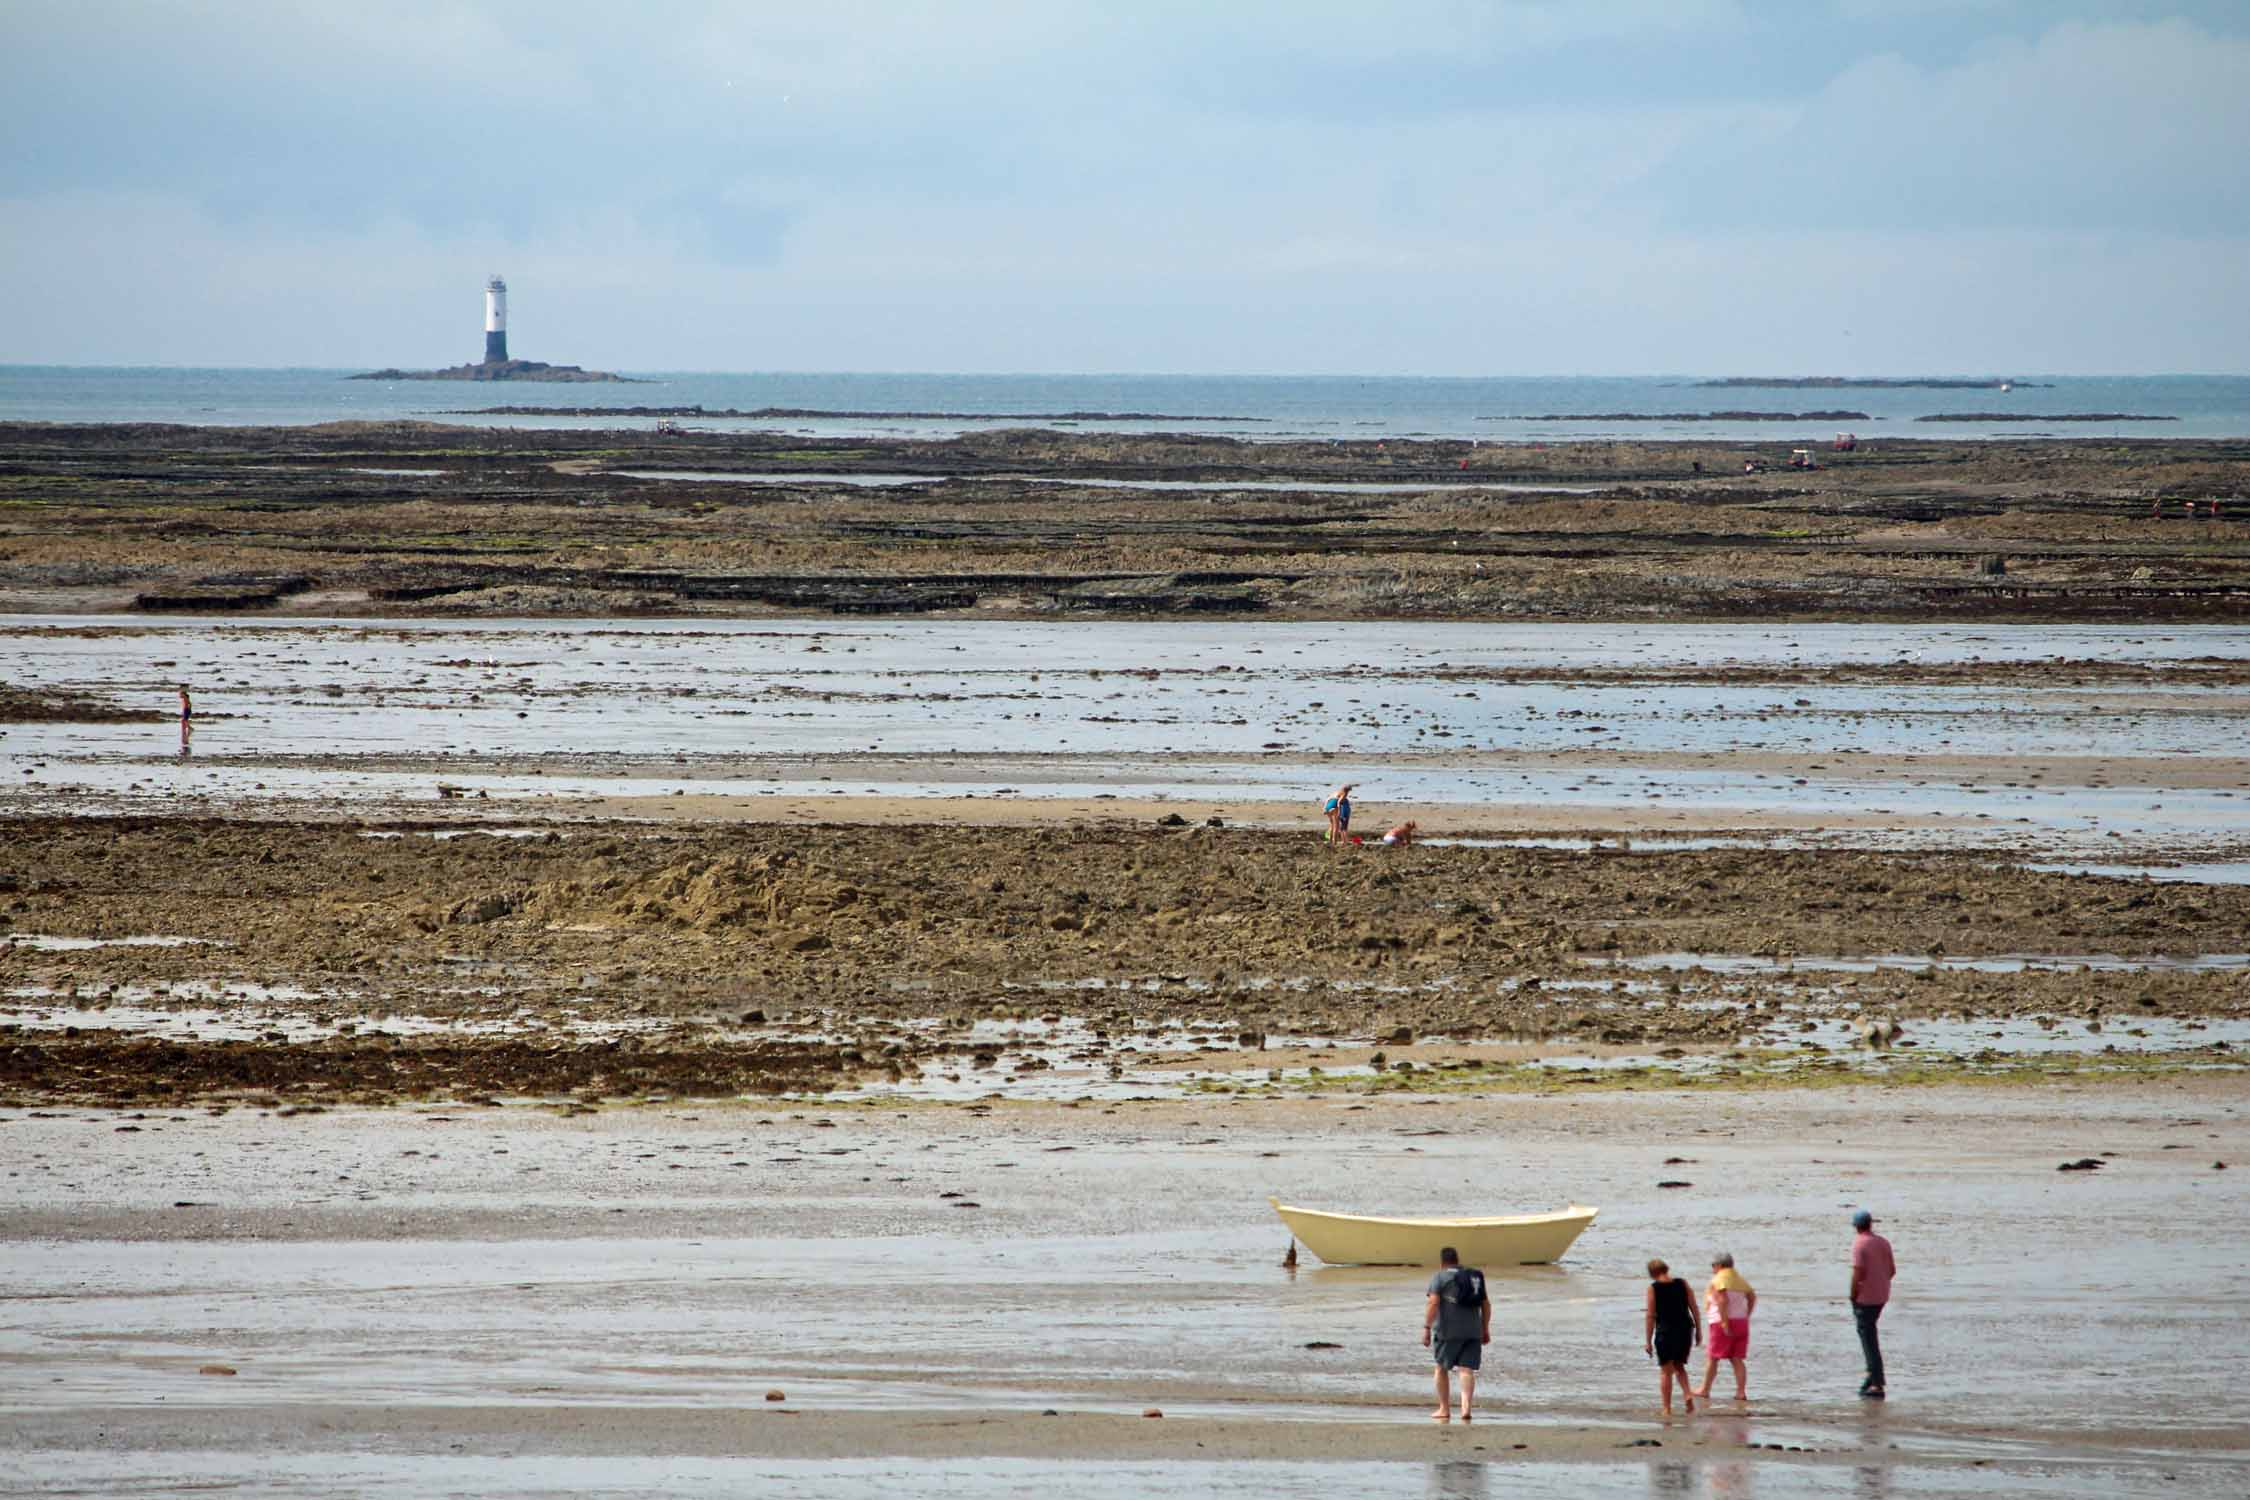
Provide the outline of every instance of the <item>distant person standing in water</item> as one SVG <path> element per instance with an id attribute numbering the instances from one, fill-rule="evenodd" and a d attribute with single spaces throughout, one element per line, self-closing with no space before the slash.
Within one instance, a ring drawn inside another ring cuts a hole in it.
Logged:
<path id="1" fill-rule="evenodd" d="M 1343 784 L 1323 807 L 1327 822 L 1327 837 L 1333 849 L 1344 844 L 1348 838 L 1351 807 L 1349 795 L 1353 788 L 1353 784 Z"/>
<path id="2" fill-rule="evenodd" d="M 1449 1422 L 1452 1417 L 1451 1377 L 1458 1369 L 1461 1387 L 1460 1416 L 1463 1422 L 1473 1422 L 1473 1400 L 1482 1347 L 1490 1342 L 1491 1309 L 1483 1271 L 1460 1265 L 1457 1249 L 1449 1246 L 1440 1249 L 1440 1268 L 1428 1282 L 1422 1343 L 1433 1350 L 1437 1405 L 1430 1418 L 1435 1422 Z"/>
<path id="3" fill-rule="evenodd" d="M 1695 1412 L 1695 1393 L 1686 1363 L 1700 1334 L 1692 1292 L 1686 1283 L 1670 1275 L 1666 1261 L 1654 1258 L 1646 1264 L 1650 1280 L 1644 1303 L 1644 1349 L 1659 1365 L 1661 1413 L 1672 1415 L 1672 1389 L 1677 1382 L 1688 1415 Z"/>
<path id="4" fill-rule="evenodd" d="M 193 704 L 188 687 L 183 682 L 178 688 L 180 735 L 183 749 L 188 745 L 192 738 L 193 730 Z"/>
<path id="5" fill-rule="evenodd" d="M 1877 1330 L 1879 1319 L 1888 1301 L 1895 1272 L 1895 1260 L 1889 1240 L 1873 1230 L 1874 1219 L 1869 1211 L 1861 1207 L 1851 1217 L 1856 1233 L 1851 1255 L 1850 1299 L 1867 1372 L 1858 1393 L 1864 1398 L 1882 1399 L 1886 1396 L 1884 1367 Z"/>

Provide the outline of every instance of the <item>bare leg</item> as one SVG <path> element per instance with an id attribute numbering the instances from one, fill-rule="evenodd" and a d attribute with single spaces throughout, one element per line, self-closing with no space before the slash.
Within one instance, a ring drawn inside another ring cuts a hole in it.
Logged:
<path id="1" fill-rule="evenodd" d="M 1718 1365 L 1718 1359 L 1714 1356 L 1707 1356 L 1706 1367 L 1700 1389 L 1695 1392 L 1695 1394 L 1708 1398 Z"/>
<path id="2" fill-rule="evenodd" d="M 1461 1398 L 1460 1405 L 1460 1418 L 1465 1422 L 1473 1420 L 1472 1411 L 1476 1380 L 1476 1371 L 1464 1368 L 1460 1373 Z"/>
<path id="3" fill-rule="evenodd" d="M 1672 1415 L 1672 1406 L 1671 1402 L 1673 1367 L 1668 1364 L 1659 1364 L 1660 1408 L 1663 1415 L 1668 1416 Z"/>
<path id="4" fill-rule="evenodd" d="M 1736 1387 L 1735 1398 L 1739 1401 L 1747 1401 L 1747 1381 L 1745 1361 L 1741 1358 L 1736 1357 L 1729 1360 L 1735 1379 Z M 1707 1395 L 1709 1382 L 1707 1378 L 1705 1394 Z"/>
<path id="5" fill-rule="evenodd" d="M 1449 1369 L 1442 1364 L 1435 1366 L 1434 1381 L 1437 1405 L 1431 1416 L 1433 1421 L 1448 1423 L 1451 1419 L 1451 1382 Z"/>

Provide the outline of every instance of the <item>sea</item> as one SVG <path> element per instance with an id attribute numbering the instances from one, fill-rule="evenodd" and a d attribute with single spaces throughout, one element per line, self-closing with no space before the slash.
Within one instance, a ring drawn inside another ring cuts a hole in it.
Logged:
<path id="1" fill-rule="evenodd" d="M 628 372 L 635 384 L 496 384 L 353 380 L 345 369 L 37 366 L 0 364 L 0 420 L 253 426 L 409 419 L 498 427 L 612 427 L 653 423 L 651 414 L 562 415 L 559 408 L 691 407 L 788 415 L 689 417 L 691 428 L 826 437 L 940 437 L 1005 427 L 1035 426 L 1090 432 L 1195 432 L 1274 441 L 1436 438 L 1528 443 L 1630 438 L 1827 442 L 1843 431 L 1865 438 L 2250 438 L 2250 376 L 2165 375 L 2124 377 L 1948 376 L 1997 382 L 1978 388 L 1711 385 L 1706 376 L 1496 377 Z M 1789 413 L 1777 421 L 1716 414 Z M 481 410 L 502 405 L 533 410 L 507 415 Z"/>

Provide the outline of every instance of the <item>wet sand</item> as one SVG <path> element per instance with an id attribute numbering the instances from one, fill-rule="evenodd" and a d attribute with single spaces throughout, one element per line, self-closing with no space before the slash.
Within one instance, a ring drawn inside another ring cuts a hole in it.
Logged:
<path id="1" fill-rule="evenodd" d="M 1166 797 L 933 795 L 652 793 L 643 795 L 594 795 L 574 804 L 573 810 L 596 818 L 675 822 L 804 822 L 901 826 L 929 823 L 933 817 L 965 827 L 1058 827 L 1101 823 L 1142 826 L 1176 815 L 1197 825 L 1212 817 L 1247 827 L 1288 828 L 1305 823 L 1303 802 L 1182 795 Z M 1963 820 L 1935 814 L 1925 816 L 1732 809 L 1563 808 L 1413 800 L 1384 802 L 1383 822 L 1416 820 L 1422 837 L 1561 833 L 1603 835 L 1935 828 L 1955 827 Z"/>
<path id="2" fill-rule="evenodd" d="M 1605 630 L 1394 623 L 1258 627 L 969 621 L 667 625 L 644 622 L 213 622 L 189 627 L 120 618 L 74 624 L 0 619 L 0 668 L 21 682 L 22 711 L 0 704 L 0 744 L 20 760 L 0 803 L 30 811 L 422 817 L 449 803 L 451 816 L 865 819 L 915 815 L 982 824 L 1178 815 L 1289 827 L 1341 780 L 1359 783 L 1363 827 L 1409 818 L 1461 834 L 1758 832 L 1803 844 L 1847 839 L 2093 863 L 2241 860 L 2250 844 L 2238 726 L 2250 705 L 2250 636 L 2233 627 L 1630 626 Z M 202 718 L 186 755 L 163 718 L 179 680 L 194 682 Z"/>
<path id="3" fill-rule="evenodd" d="M 660 1104 L 569 1118 L 533 1107 L 227 1116 L 8 1111 L 5 1194 L 15 1295 L 6 1335 L 15 1472 L 73 1465 L 86 1493 L 121 1493 L 135 1455 L 233 1479 L 300 1468 L 385 1484 L 534 1462 L 557 1490 L 642 1494 L 605 1462 L 640 1455 L 704 1461 L 687 1492 L 835 1459 L 959 1460 L 966 1493 L 1012 1493 L 1013 1461 L 1036 1461 L 1095 1493 L 1131 1492 L 1137 1463 L 1168 1464 L 1171 1488 L 1195 1489 L 1207 1463 L 1362 1464 L 1380 1494 L 1449 1462 L 1489 1463 L 1495 1486 L 1547 1465 L 1718 1494 L 1750 1467 L 1761 1492 L 1792 1495 L 1878 1481 L 1900 1495 L 2035 1493 L 2067 1471 L 2111 1492 L 2229 1493 L 2246 1448 L 2233 1393 L 2250 1369 L 2233 1333 L 2243 1178 L 2211 1167 L 2250 1148 L 2250 1095 L 2233 1076 L 2137 1090 L 1926 1090 L 1573 1098 L 1315 1099 L 887 1110 Z M 1497 1335 L 1474 1428 L 1432 1429 L 1418 1328 L 1422 1271 L 1278 1265 L 1287 1237 L 1262 1198 L 1429 1212 L 1458 1204 L 1464 1181 L 1516 1208 L 1594 1201 L 1604 1212 L 1561 1266 L 1495 1271 Z M 1760 1289 L 1750 1407 L 1660 1423 L 1639 1341 L 1640 1260 L 1659 1252 L 1688 1267 L 1725 1245 Z M 1852 1399 L 1857 1354 L 1841 1291 L 1849 1206 L 1874 1203 L 1902 1261 L 1885 1340 L 1894 1397 L 1876 1410 Z M 851 1299 L 863 1276 L 887 1288 L 879 1316 Z M 2058 1159 L 2099 1154 L 2100 1173 L 2057 1174 Z"/>

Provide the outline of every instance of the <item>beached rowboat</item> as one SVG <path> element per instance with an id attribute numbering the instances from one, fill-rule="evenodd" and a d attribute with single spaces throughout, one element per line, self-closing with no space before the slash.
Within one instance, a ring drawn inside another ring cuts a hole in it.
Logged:
<path id="1" fill-rule="evenodd" d="M 1562 1211 L 1508 1216 L 1464 1218 L 1393 1218 L 1330 1213 L 1285 1205 L 1269 1197 L 1269 1202 L 1299 1240 L 1323 1261 L 1332 1264 L 1436 1265 L 1441 1247 L 1455 1247 L 1464 1263 L 1482 1266 L 1547 1263 L 1559 1259 L 1597 1215 L 1598 1208 L 1574 1204 Z"/>

